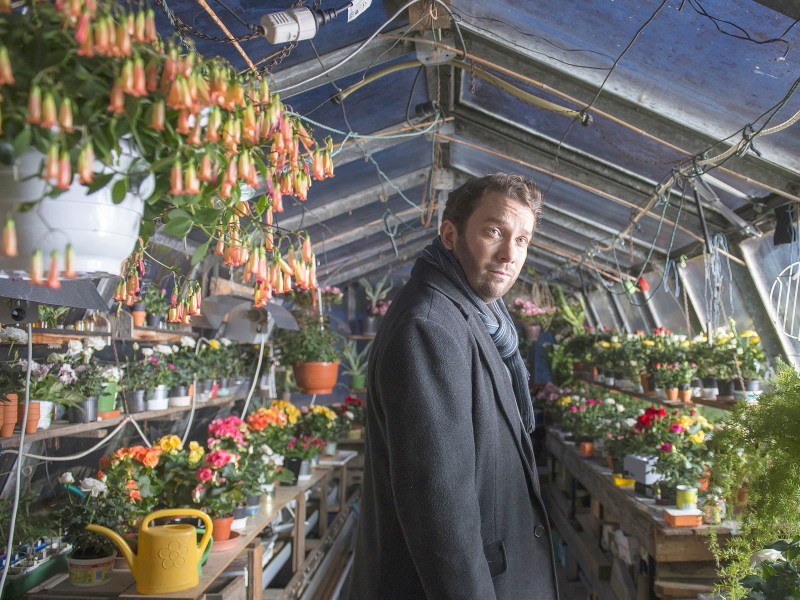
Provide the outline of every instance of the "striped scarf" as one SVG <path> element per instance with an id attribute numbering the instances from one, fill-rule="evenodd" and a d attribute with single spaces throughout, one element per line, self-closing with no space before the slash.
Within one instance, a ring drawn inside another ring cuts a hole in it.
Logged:
<path id="1" fill-rule="evenodd" d="M 503 300 L 497 300 L 487 303 L 480 299 L 468 283 L 466 276 L 458 260 L 452 252 L 448 250 L 438 236 L 424 249 L 422 258 L 438 270 L 462 291 L 476 309 L 485 327 L 507 368 L 511 376 L 513 388 L 518 409 L 525 430 L 530 433 L 535 427 L 532 403 L 528 386 L 529 374 L 518 350 L 518 339 L 516 329 Z"/>

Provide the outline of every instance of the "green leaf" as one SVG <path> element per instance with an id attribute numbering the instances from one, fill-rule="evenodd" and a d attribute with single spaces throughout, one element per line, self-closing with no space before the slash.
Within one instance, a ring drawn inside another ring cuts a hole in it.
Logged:
<path id="1" fill-rule="evenodd" d="M 112 201 L 116 204 L 121 203 L 125 198 L 128 192 L 128 177 L 122 177 L 116 181 L 112 189 Z"/>
<path id="2" fill-rule="evenodd" d="M 139 235 L 144 238 L 148 239 L 154 235 L 155 231 L 155 221 L 142 221 L 140 226 L 140 230 Z"/>
<path id="3" fill-rule="evenodd" d="M 186 211 L 182 209 L 173 209 L 168 212 L 167 215 L 170 220 L 174 219 L 185 218 L 191 218 L 191 215 Z"/>
<path id="4" fill-rule="evenodd" d="M 194 219 L 198 224 L 205 225 L 215 225 L 222 211 L 214 208 L 203 208 L 195 212 Z"/>
<path id="5" fill-rule="evenodd" d="M 95 174 L 94 178 L 92 182 L 88 187 L 88 192 L 93 193 L 104 187 L 109 184 L 112 179 L 114 175 L 113 173 L 103 173 L 99 174 Z"/>
<path id="6" fill-rule="evenodd" d="M 211 238 L 207 242 L 199 246 L 195 250 L 192 255 L 191 260 L 191 265 L 193 266 L 197 264 L 203 260 L 207 253 L 211 242 Z"/>
<path id="7" fill-rule="evenodd" d="M 181 238 L 185 237 L 192 228 L 194 222 L 193 219 L 187 216 L 183 217 L 180 216 L 175 218 L 170 218 L 169 222 L 165 224 L 164 229 L 165 233 Z"/>
<path id="8" fill-rule="evenodd" d="M 31 128 L 27 124 L 14 139 L 13 144 L 15 155 L 19 156 L 31 146 Z"/>

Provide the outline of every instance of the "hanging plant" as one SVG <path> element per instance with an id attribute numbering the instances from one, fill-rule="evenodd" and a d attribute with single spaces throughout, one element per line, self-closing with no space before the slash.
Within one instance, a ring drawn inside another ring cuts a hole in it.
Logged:
<path id="1" fill-rule="evenodd" d="M 330 140 L 319 147 L 295 115 L 287 113 L 278 95 L 270 91 L 266 81 L 253 74 L 240 75 L 221 58 L 203 58 L 191 49 L 183 53 L 175 40 L 162 41 L 156 32 L 153 10 L 147 7 L 132 8 L 111 0 L 31 1 L 13 11 L 7 1 L 0 5 L 0 162 L 12 166 L 32 148 L 39 152 L 34 177 L 43 183 L 36 194 L 6 212 L 2 253 L 7 257 L 15 257 L 22 234 L 15 225 L 18 216 L 50 197 L 55 198 L 80 185 L 89 193 L 105 189 L 116 204 L 135 192 L 146 201 L 137 218 L 139 227 L 129 243 L 129 253 L 139 235 L 146 241 L 162 223 L 166 233 L 181 238 L 196 226 L 211 236 L 192 258 L 198 263 L 211 244 L 216 228 L 246 214 L 260 223 L 267 207 L 266 197 L 250 203 L 241 190 L 266 185 L 271 210 L 281 212 L 283 194 L 305 200 L 311 180 L 333 176 Z M 59 276 L 72 275 L 63 248 L 51 250 L 49 257 L 32 249 L 30 274 L 35 282 L 56 285 Z M 52 276 L 45 279 L 43 261 L 50 258 Z M 57 223 L 46 223 L 47 228 L 57 232 Z"/>

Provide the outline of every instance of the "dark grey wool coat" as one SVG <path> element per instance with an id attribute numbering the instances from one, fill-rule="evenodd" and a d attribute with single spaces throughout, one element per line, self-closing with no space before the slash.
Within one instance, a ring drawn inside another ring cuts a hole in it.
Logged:
<path id="1" fill-rule="evenodd" d="M 540 495 L 530 439 L 522 427 L 509 374 L 477 313 L 460 290 L 428 263 L 418 259 L 407 283 L 392 304 L 373 345 L 369 366 L 365 471 L 349 599 L 353 600 L 412 599 L 420 598 L 469 600 L 510 599 L 552 600 L 558 597 L 548 521 Z"/>

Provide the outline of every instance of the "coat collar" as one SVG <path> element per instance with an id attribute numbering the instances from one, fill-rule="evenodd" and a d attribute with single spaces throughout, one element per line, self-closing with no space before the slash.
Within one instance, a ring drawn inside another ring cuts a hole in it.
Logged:
<path id="1" fill-rule="evenodd" d="M 429 285 L 450 299 L 464 315 L 467 323 L 478 345 L 479 350 L 493 384 L 498 405 L 503 416 L 514 435 L 515 442 L 525 465 L 529 481 L 531 481 L 534 473 L 532 465 L 533 451 L 530 439 L 524 429 L 517 405 L 510 377 L 507 368 L 482 322 L 475 308 L 461 290 L 437 269 L 423 260 L 418 258 L 412 272 L 412 277 L 419 277 Z"/>

